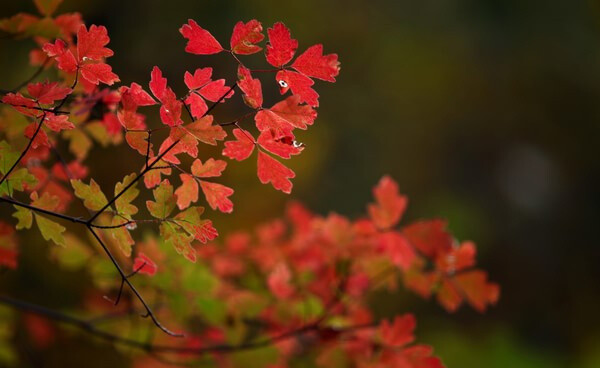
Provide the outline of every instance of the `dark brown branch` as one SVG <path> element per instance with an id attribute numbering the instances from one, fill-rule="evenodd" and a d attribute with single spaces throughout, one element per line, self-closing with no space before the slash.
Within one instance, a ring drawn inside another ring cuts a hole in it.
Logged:
<path id="1" fill-rule="evenodd" d="M 123 282 L 127 285 L 137 298 L 142 304 L 146 311 L 146 315 L 151 318 L 151 319 L 156 326 L 164 332 L 172 336 L 177 337 L 183 337 L 183 335 L 171 331 L 162 325 L 150 307 L 142 296 L 132 283 L 128 280 L 127 276 L 122 269 L 110 251 L 92 227 L 88 225 L 88 229 L 94 237 L 98 242 L 117 270 L 121 277 Z"/>
<path id="2" fill-rule="evenodd" d="M 221 344 L 206 346 L 199 348 L 180 346 L 162 345 L 146 343 L 112 334 L 96 327 L 92 322 L 79 319 L 45 307 L 14 299 L 8 296 L 0 295 L 0 303 L 7 305 L 20 310 L 36 314 L 51 319 L 60 323 L 68 324 L 78 328 L 92 335 L 107 341 L 143 350 L 147 352 L 168 353 L 184 353 L 200 355 L 211 352 L 224 353 L 231 353 L 246 350 L 252 350 L 272 345 L 278 342 L 284 341 L 293 338 L 297 338 L 307 334 L 317 332 L 321 330 L 331 331 L 340 334 L 348 333 L 375 327 L 376 323 L 361 324 L 340 328 L 324 327 L 317 323 L 311 323 L 293 330 L 278 335 L 274 337 L 261 340 L 251 341 L 235 345 L 231 344 Z"/>

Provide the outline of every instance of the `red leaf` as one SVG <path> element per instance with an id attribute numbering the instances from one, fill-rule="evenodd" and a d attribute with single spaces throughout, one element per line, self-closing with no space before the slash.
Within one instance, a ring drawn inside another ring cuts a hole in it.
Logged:
<path id="1" fill-rule="evenodd" d="M 371 218 L 377 227 L 381 229 L 388 229 L 398 224 L 404 212 L 407 205 L 407 198 L 399 194 L 398 186 L 396 182 L 388 176 L 384 176 L 373 190 L 373 194 L 376 200 L 376 204 L 369 204 L 368 211 Z"/>
<path id="2" fill-rule="evenodd" d="M 264 36 L 262 33 L 262 26 L 260 22 L 254 19 L 249 21 L 245 24 L 241 21 L 237 23 L 234 27 L 233 33 L 230 42 L 230 46 L 232 51 L 237 54 L 247 55 L 256 53 L 262 49 L 260 46 L 254 45 L 263 40 Z"/>
<path id="3" fill-rule="evenodd" d="M 269 109 L 264 109 L 258 112 L 255 116 L 256 126 L 261 131 L 268 130 L 272 130 L 278 135 L 290 135 L 293 128 L 306 129 L 308 125 L 312 125 L 317 115 L 316 111 L 308 105 L 300 105 L 300 97 L 293 95 L 279 102 Z"/>
<path id="4" fill-rule="evenodd" d="M 446 230 L 446 222 L 442 220 L 428 220 L 416 222 L 403 228 L 402 231 L 405 236 L 415 248 L 428 257 L 434 258 L 441 254 L 444 254 L 450 251 L 453 242 L 452 237 Z"/>
<path id="5" fill-rule="evenodd" d="M 161 121 L 165 124 L 172 127 L 184 124 L 181 119 L 182 103 L 177 99 L 175 94 L 167 85 L 167 79 L 162 76 L 162 71 L 155 65 L 151 73 L 151 80 L 149 84 L 150 89 L 153 94 L 162 104 L 160 111 Z"/>
<path id="6" fill-rule="evenodd" d="M 79 61 L 92 60 L 102 60 L 102 58 L 113 56 L 113 50 L 103 47 L 109 43 L 110 39 L 108 36 L 106 28 L 102 26 L 91 25 L 88 31 L 82 23 L 77 33 L 77 43 L 78 59 Z"/>
<path id="7" fill-rule="evenodd" d="M 32 143 L 31 148 L 35 149 L 38 147 L 43 146 L 50 147 L 47 136 L 43 129 L 40 129 Z M 24 133 L 25 137 L 32 139 L 38 127 L 37 126 L 38 124 L 34 122 L 30 124 L 25 128 Z"/>
<path id="8" fill-rule="evenodd" d="M 293 57 L 298 46 L 297 40 L 291 38 L 290 31 L 283 23 L 279 22 L 274 24 L 273 28 L 269 28 L 267 31 L 269 39 L 269 44 L 266 48 L 266 60 L 272 65 L 276 67 L 280 67 L 288 63 Z"/>
<path id="9" fill-rule="evenodd" d="M 76 127 L 68 120 L 68 115 L 55 115 L 51 113 L 47 113 L 47 115 L 44 122 L 45 126 L 52 130 L 56 132 L 63 130 L 70 130 Z"/>
<path id="10" fill-rule="evenodd" d="M 308 76 L 331 82 L 335 82 L 335 78 L 339 73 L 340 68 L 337 54 L 323 55 L 323 47 L 321 44 L 317 44 L 308 48 L 304 53 L 297 57 L 292 66 L 295 69 L 301 73 Z"/>
<path id="11" fill-rule="evenodd" d="M 189 53 L 204 55 L 213 54 L 221 52 L 223 49 L 217 40 L 206 30 L 200 27 L 195 21 L 190 19 L 187 24 L 184 24 L 179 30 L 184 38 L 188 39 L 188 42 L 186 46 L 185 51 Z"/>
<path id="12" fill-rule="evenodd" d="M 114 84 L 116 82 L 120 81 L 119 77 L 114 73 L 113 73 L 110 65 L 103 63 L 96 63 L 94 64 L 83 64 L 81 67 L 81 74 L 83 78 L 92 84 L 98 85 L 100 81 L 101 82 L 110 85 Z"/>
<path id="13" fill-rule="evenodd" d="M 479 312 L 484 312 L 488 304 L 495 304 L 499 297 L 500 290 L 498 284 L 487 282 L 487 276 L 486 272 L 479 270 L 474 270 L 462 273 L 455 276 L 455 281 L 464 293 L 469 304 Z"/>
<path id="14" fill-rule="evenodd" d="M 202 222 L 194 227 L 195 231 L 196 231 L 195 235 L 195 239 L 203 243 L 213 240 L 218 236 L 218 232 L 213 226 L 211 220 L 202 220 Z"/>
<path id="15" fill-rule="evenodd" d="M 230 87 L 225 85 L 225 79 L 218 79 L 220 80 L 213 81 L 209 83 L 205 86 L 200 89 L 199 92 L 203 97 L 210 101 L 215 102 L 219 101 L 224 102 L 224 98 L 229 98 L 234 95 L 234 90 Z"/>
<path id="16" fill-rule="evenodd" d="M 281 70 L 276 74 L 276 79 L 279 84 L 281 94 L 285 94 L 291 88 L 292 93 L 300 98 L 300 102 L 305 102 L 314 107 L 318 107 L 318 93 L 311 87 L 314 83 L 311 79 L 304 75 L 293 71 Z"/>
<path id="17" fill-rule="evenodd" d="M 276 138 L 273 134 L 273 130 L 265 130 L 260 134 L 258 138 L 257 143 L 266 150 L 283 158 L 289 159 L 292 155 L 296 155 L 300 153 L 303 149 L 303 147 L 299 147 L 293 144 L 293 137 L 285 136 L 280 138 Z"/>
<path id="18" fill-rule="evenodd" d="M 68 49 L 65 42 L 59 39 L 57 39 L 54 44 L 50 43 L 46 43 L 42 48 L 44 52 L 46 52 L 49 57 L 55 57 L 58 64 L 58 68 L 66 72 L 73 72 L 77 70 L 77 61 L 74 56 L 72 52 Z"/>
<path id="19" fill-rule="evenodd" d="M 120 87 L 119 91 L 121 95 L 121 102 L 125 110 L 135 110 L 139 106 L 148 106 L 156 104 L 156 102 L 140 85 L 136 83 L 132 83 L 130 87 L 124 86 Z"/>
<path id="20" fill-rule="evenodd" d="M 195 179 L 191 175 L 187 174 L 180 174 L 180 178 L 182 181 L 182 185 L 174 191 L 177 198 L 177 205 L 181 211 L 189 207 L 191 203 L 197 202 L 198 198 L 198 185 Z"/>
<path id="21" fill-rule="evenodd" d="M 42 104 L 50 104 L 54 103 L 54 101 L 63 99 L 72 92 L 72 89 L 67 87 L 62 87 L 56 82 L 45 82 L 43 83 L 32 83 L 27 85 L 27 89 L 30 96 Z"/>
<path id="22" fill-rule="evenodd" d="M 274 188 L 288 194 L 291 193 L 292 187 L 293 185 L 289 179 L 295 177 L 295 173 L 291 170 L 267 154 L 259 150 L 258 157 L 258 163 L 257 174 L 260 181 L 264 184 L 271 182 Z"/>
<path id="23" fill-rule="evenodd" d="M 212 124 L 214 118 L 210 115 L 206 115 L 200 119 L 189 124 L 185 126 L 184 130 L 187 134 L 200 141 L 206 144 L 215 145 L 217 144 L 217 141 L 222 140 L 228 135 L 221 126 Z"/>
<path id="24" fill-rule="evenodd" d="M 186 98 L 185 103 L 190 106 L 192 115 L 193 117 L 198 119 L 202 118 L 207 111 L 208 111 L 208 107 L 205 102 L 203 98 L 199 95 L 195 93 L 192 93 Z"/>
<path id="25" fill-rule="evenodd" d="M 384 344 L 395 347 L 400 347 L 414 341 L 413 332 L 416 326 L 416 318 L 411 314 L 406 314 L 402 316 L 396 316 L 392 324 L 385 320 L 380 324 L 379 329 L 381 339 Z"/>
<path id="26" fill-rule="evenodd" d="M 195 70 L 193 75 L 187 71 L 184 75 L 184 81 L 187 87 L 191 90 L 197 89 L 205 85 L 211 81 L 212 69 L 213 68 L 208 67 L 204 68 L 199 68 Z"/>
<path id="27" fill-rule="evenodd" d="M 378 239 L 379 243 L 379 248 L 385 252 L 393 263 L 405 271 L 409 269 L 416 257 L 416 255 L 409 243 L 400 233 L 391 231 L 389 232 L 381 233 Z"/>
<path id="28" fill-rule="evenodd" d="M 259 79 L 253 79 L 248 69 L 240 65 L 238 68 L 238 85 L 244 94 L 243 98 L 245 103 L 252 108 L 257 109 L 262 106 L 263 100 L 262 92 L 261 83 Z"/>
<path id="29" fill-rule="evenodd" d="M 233 204 L 229 198 L 234 192 L 234 190 L 226 186 L 216 183 L 208 182 L 200 179 L 200 185 L 205 195 L 207 201 L 211 208 L 214 210 L 218 208 L 221 212 L 227 213 L 231 213 L 233 210 Z"/>
<path id="30" fill-rule="evenodd" d="M 277 298 L 281 299 L 285 299 L 291 296 L 294 290 L 290 283 L 291 278 L 291 274 L 288 266 L 284 263 L 278 263 L 268 277 L 267 282 L 270 290 Z"/>
<path id="31" fill-rule="evenodd" d="M 236 160 L 241 161 L 246 159 L 250 156 L 254 149 L 255 143 L 254 139 L 249 132 L 238 129 L 234 129 L 233 133 L 237 140 L 233 141 L 227 141 L 224 143 L 225 147 L 222 153 L 223 155 Z"/>
<path id="32" fill-rule="evenodd" d="M 475 259 L 476 249 L 474 243 L 470 242 L 464 242 L 458 247 L 453 247 L 448 253 L 439 255 L 436 259 L 436 268 L 445 273 L 452 273 L 471 267 L 475 264 Z"/>
<path id="33" fill-rule="evenodd" d="M 2 102 L 9 105 L 13 106 L 13 108 L 23 114 L 30 116 L 36 116 L 39 111 L 34 109 L 30 109 L 26 107 L 36 107 L 36 103 L 32 100 L 23 96 L 19 92 L 15 93 L 8 93 L 2 98 Z"/>
<path id="34" fill-rule="evenodd" d="M 137 256 L 134 260 L 133 267 L 132 267 L 134 271 L 138 270 L 137 273 L 142 274 L 146 274 L 150 276 L 155 275 L 157 270 L 157 266 L 147 255 L 140 251 Z"/>
<path id="35" fill-rule="evenodd" d="M 200 159 L 196 159 L 191 166 L 191 170 L 194 176 L 202 178 L 213 177 L 219 177 L 225 169 L 227 165 L 226 161 L 220 160 L 214 160 L 213 158 L 209 158 L 203 165 Z"/>

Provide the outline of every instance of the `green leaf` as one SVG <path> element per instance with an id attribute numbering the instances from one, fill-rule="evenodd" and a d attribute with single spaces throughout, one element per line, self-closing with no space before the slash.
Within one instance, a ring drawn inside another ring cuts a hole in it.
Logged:
<path id="1" fill-rule="evenodd" d="M 131 220 L 131 215 L 138 213 L 138 208 L 130 203 L 140 194 L 135 184 L 125 191 L 115 202 L 115 205 L 118 213 Z M 136 173 L 132 173 L 124 178 L 122 182 L 118 182 L 115 187 L 115 196 L 119 193 L 136 178 Z"/>
<path id="2" fill-rule="evenodd" d="M 92 140 L 80 129 L 72 129 L 60 132 L 64 137 L 70 141 L 69 145 L 69 149 L 76 157 L 79 161 L 83 161 L 87 155 L 93 144 Z"/>
<path id="3" fill-rule="evenodd" d="M 116 242 L 118 246 L 126 257 L 130 257 L 132 252 L 132 247 L 135 243 L 130 233 L 125 226 L 105 230 L 111 235 L 112 240 Z M 112 225 L 119 225 L 124 223 L 124 219 L 115 216 L 112 221 Z"/>
<path id="4" fill-rule="evenodd" d="M 111 140 L 109 136 L 105 125 L 98 121 L 96 122 L 92 122 L 85 125 L 85 129 L 89 134 L 93 138 L 104 147 L 108 146 L 110 144 Z"/>
<path id="5" fill-rule="evenodd" d="M 37 179 L 25 168 L 21 168 L 12 172 L 10 176 L 4 181 L 0 187 L 0 195 L 7 195 L 12 196 L 14 190 L 21 191 L 25 190 L 25 184 L 29 187 L 34 187 L 37 183 Z"/>
<path id="6" fill-rule="evenodd" d="M 66 246 L 65 239 L 63 235 L 66 229 L 61 225 L 38 214 L 35 214 L 36 221 L 39 229 L 43 237 L 47 241 L 52 240 L 55 244 L 59 245 Z"/>
<path id="7" fill-rule="evenodd" d="M 81 180 L 75 180 L 71 179 L 71 184 L 74 189 L 76 196 L 84 201 L 84 206 L 89 209 L 94 211 L 98 211 L 104 207 L 108 202 L 105 196 L 98 185 L 92 178 L 89 185 L 84 184 Z"/>
<path id="8" fill-rule="evenodd" d="M 192 240 L 193 242 L 194 237 L 182 231 L 180 231 L 178 226 L 173 224 L 169 222 L 162 222 L 160 226 L 160 234 L 168 246 L 172 246 L 177 252 L 179 254 L 181 254 L 186 258 L 192 262 L 196 262 L 196 254 L 195 250 L 191 245 Z"/>
<path id="9" fill-rule="evenodd" d="M 10 168 L 17 160 L 19 156 L 19 153 L 13 150 L 11 146 L 5 141 L 0 141 L 0 174 L 6 174 Z"/>
<path id="10" fill-rule="evenodd" d="M 23 207 L 15 206 L 16 211 L 12 216 L 16 218 L 18 221 L 16 228 L 17 230 L 26 229 L 30 229 L 32 225 L 33 217 L 32 211 Z"/>
<path id="11" fill-rule="evenodd" d="M 212 240 L 217 235 L 210 220 L 202 220 L 200 216 L 204 213 L 204 207 L 191 207 L 176 215 L 173 220 L 178 225 L 183 228 L 186 232 L 205 244 L 208 240 Z"/>
<path id="12" fill-rule="evenodd" d="M 64 268 L 68 270 L 75 271 L 83 268 L 92 255 L 91 249 L 84 244 L 80 239 L 71 234 L 65 234 L 66 248 L 53 247 L 50 251 L 53 258 Z"/>
<path id="13" fill-rule="evenodd" d="M 176 197 L 174 196 L 173 187 L 170 183 L 168 179 L 164 179 L 161 183 L 157 188 L 153 190 L 155 201 L 146 201 L 147 207 L 151 215 L 155 217 L 155 218 L 164 219 L 172 212 L 176 205 Z"/>

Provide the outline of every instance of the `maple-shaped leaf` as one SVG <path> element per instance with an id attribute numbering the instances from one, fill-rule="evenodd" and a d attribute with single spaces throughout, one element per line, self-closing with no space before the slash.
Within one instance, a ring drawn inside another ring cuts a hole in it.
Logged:
<path id="1" fill-rule="evenodd" d="M 241 64 L 238 68 L 238 82 L 237 84 L 243 93 L 244 93 L 243 98 L 244 102 L 251 108 L 256 109 L 262 107 L 263 100 L 261 83 L 259 79 L 252 78 L 250 71 Z"/>
<path id="2" fill-rule="evenodd" d="M 259 136 L 257 142 L 260 146 L 266 150 L 283 158 L 289 159 L 292 155 L 296 155 L 300 153 L 303 149 L 303 147 L 299 146 L 294 143 L 293 137 L 288 136 L 278 137 L 274 136 L 273 130 L 264 130 Z"/>
<path id="3" fill-rule="evenodd" d="M 388 229 L 398 224 L 406 208 L 408 199 L 404 196 L 400 195 L 397 183 L 390 176 L 384 176 L 379 182 L 373 190 L 373 194 L 377 203 L 368 205 L 368 212 L 372 220 L 377 227 L 381 229 Z"/>
<path id="4" fill-rule="evenodd" d="M 18 206 L 13 207 L 17 210 L 11 215 L 18 220 L 16 227 L 17 230 L 26 229 L 30 229 L 32 225 L 33 219 L 33 213 L 31 210 Z"/>
<path id="5" fill-rule="evenodd" d="M 186 97 L 185 102 L 190 108 L 191 113 L 194 118 L 201 118 L 205 115 L 208 110 L 208 106 L 202 96 L 196 93 L 191 93 Z"/>
<path id="6" fill-rule="evenodd" d="M 262 47 L 255 45 L 264 39 L 264 35 L 262 33 L 262 26 L 260 22 L 254 19 L 246 23 L 239 21 L 234 27 L 232 36 L 230 42 L 231 51 L 237 54 L 246 55 L 253 54 L 260 51 Z"/>
<path id="7" fill-rule="evenodd" d="M 288 194 L 291 193 L 292 187 L 293 185 L 289 179 L 295 177 L 295 173 L 290 169 L 279 162 L 267 154 L 259 150 L 258 157 L 257 175 L 262 184 L 271 183 L 274 188 Z"/>
<path id="8" fill-rule="evenodd" d="M 233 133 L 236 139 L 235 141 L 225 141 L 225 147 L 222 153 L 223 155 L 235 160 L 240 161 L 247 159 L 252 153 L 254 149 L 255 143 L 254 139 L 249 132 L 239 129 L 234 129 Z"/>
<path id="9" fill-rule="evenodd" d="M 293 57 L 298 46 L 298 41 L 291 38 L 290 30 L 282 23 L 278 21 L 273 27 L 268 29 L 267 31 L 269 39 L 269 43 L 266 48 L 266 56 L 267 62 L 276 67 L 280 67 L 288 63 Z"/>
<path id="10" fill-rule="evenodd" d="M 202 220 L 201 217 L 204 211 L 204 207 L 191 207 L 181 212 L 174 217 L 174 222 L 183 228 L 186 232 L 197 240 L 203 243 L 214 239 L 219 235 L 210 220 Z"/>
<path id="11" fill-rule="evenodd" d="M 153 190 L 153 194 L 155 201 L 148 200 L 146 203 L 148 209 L 151 215 L 156 218 L 163 219 L 167 218 L 176 206 L 176 198 L 173 192 L 173 187 L 170 183 L 168 179 L 164 179 L 157 188 Z"/>
<path id="12" fill-rule="evenodd" d="M 187 131 L 183 128 L 175 127 L 171 129 L 171 135 L 164 140 L 159 149 L 159 154 L 166 152 L 162 159 L 167 162 L 175 164 L 179 164 L 180 160 L 175 156 L 181 153 L 185 153 L 192 157 L 196 157 L 198 153 L 198 149 L 197 147 L 198 143 L 195 137 L 190 134 L 185 134 Z M 170 151 L 166 150 L 170 148 Z"/>
<path id="13" fill-rule="evenodd" d="M 206 116 L 187 125 L 183 128 L 187 134 L 193 137 L 199 141 L 211 145 L 216 145 L 218 140 L 219 141 L 223 140 L 227 135 L 227 134 L 221 126 L 213 123 L 213 115 L 206 115 Z"/>
<path id="14" fill-rule="evenodd" d="M 417 250 L 428 257 L 435 258 L 439 255 L 448 253 L 452 247 L 453 239 L 450 233 L 446 230 L 447 224 L 444 220 L 426 220 L 413 223 L 403 228 L 402 231 L 404 235 Z"/>
<path id="15" fill-rule="evenodd" d="M 73 72 L 77 70 L 77 61 L 71 50 L 68 49 L 67 45 L 63 40 L 57 39 L 54 44 L 50 43 L 46 43 L 42 48 L 45 53 L 50 57 L 54 57 L 57 62 L 59 69 L 66 72 Z"/>
<path id="16" fill-rule="evenodd" d="M 32 206 L 41 208 L 50 211 L 55 211 L 59 205 L 61 199 L 57 196 L 52 195 L 45 191 L 40 197 L 36 191 L 31 193 L 30 197 L 32 201 L 31 204 Z"/>
<path id="17" fill-rule="evenodd" d="M 475 258 L 476 250 L 474 242 L 463 242 L 460 246 L 452 248 L 449 252 L 438 256 L 435 261 L 437 269 L 445 273 L 449 274 L 466 269 L 475 265 Z"/>
<path id="18" fill-rule="evenodd" d="M 63 130 L 67 130 L 74 129 L 75 127 L 72 122 L 69 121 L 67 115 L 56 115 L 52 113 L 47 113 L 44 122 L 46 127 L 47 127 L 53 131 L 58 132 Z"/>
<path id="19" fill-rule="evenodd" d="M 139 106 L 148 106 L 156 104 L 156 102 L 140 85 L 136 83 L 132 83 L 130 87 L 125 86 L 119 87 L 119 92 L 121 96 L 121 103 L 126 111 L 127 110 L 133 111 Z M 136 128 L 130 127 L 131 130 Z M 126 125 L 123 126 L 127 127 Z"/>
<path id="20" fill-rule="evenodd" d="M 174 248 L 178 254 L 182 254 L 186 258 L 192 262 L 196 262 L 196 253 L 195 249 L 190 245 L 194 237 L 183 231 L 181 231 L 179 227 L 169 222 L 162 222 L 160 226 L 160 234 L 166 244 Z"/>
<path id="21" fill-rule="evenodd" d="M 4 96 L 1 101 L 6 104 L 12 106 L 16 110 L 25 115 L 30 116 L 37 116 L 38 110 L 34 109 L 36 107 L 36 103 L 34 100 L 24 97 L 21 93 L 17 92 L 18 93 L 9 93 Z"/>
<path id="22" fill-rule="evenodd" d="M 473 270 L 458 274 L 454 277 L 456 284 L 460 287 L 466 298 L 469 304 L 479 312 L 484 312 L 488 304 L 495 304 L 499 297 L 500 288 L 497 284 L 488 282 L 487 279 L 487 273 L 480 270 Z"/>
<path id="23" fill-rule="evenodd" d="M 89 209 L 93 211 L 98 211 L 104 207 L 109 202 L 97 183 L 92 179 L 91 180 L 89 185 L 84 183 L 80 180 L 71 180 L 71 184 L 74 190 L 75 197 L 76 196 L 84 201 L 84 206 Z"/>
<path id="24" fill-rule="evenodd" d="M 291 273 L 288 266 L 284 263 L 278 263 L 269 275 L 267 281 L 269 289 L 273 295 L 280 299 L 285 299 L 290 297 L 293 293 L 294 289 L 290 282 L 291 280 Z"/>
<path id="25" fill-rule="evenodd" d="M 185 49 L 186 52 L 194 54 L 203 55 L 214 54 L 223 51 L 223 49 L 219 42 L 206 30 L 202 28 L 193 20 L 189 19 L 188 24 L 184 24 L 179 30 L 184 38 L 188 39 Z"/>
<path id="26" fill-rule="evenodd" d="M 106 57 L 109 57 L 113 55 L 113 51 L 105 47 L 110 41 L 107 30 L 104 26 L 91 25 L 89 29 L 86 29 L 85 25 L 81 25 L 77 33 L 77 52 L 79 61 L 92 60 L 101 60 Z"/>
<path id="27" fill-rule="evenodd" d="M 231 213 L 233 210 L 233 204 L 229 198 L 234 192 L 234 190 L 228 187 L 221 184 L 209 182 L 200 179 L 200 185 L 208 203 L 213 210 L 218 209 L 222 212 L 227 213 Z"/>
<path id="28" fill-rule="evenodd" d="M 66 228 L 61 225 L 38 214 L 34 213 L 35 218 L 36 222 L 44 240 L 49 241 L 53 241 L 56 245 L 66 246 L 66 244 L 63 233 L 66 231 Z"/>
<path id="29" fill-rule="evenodd" d="M 144 175 L 144 182 L 145 186 L 149 189 L 153 188 L 157 186 L 161 183 L 161 175 L 170 176 L 172 169 L 168 167 L 168 163 L 162 160 L 159 160 L 154 167 L 157 168 L 146 172 Z"/>
<path id="30" fill-rule="evenodd" d="M 172 127 L 183 124 L 183 121 L 181 120 L 182 102 L 177 99 L 175 93 L 167 85 L 167 79 L 162 76 L 162 71 L 155 65 L 151 73 L 151 80 L 149 86 L 154 96 L 160 101 L 162 105 L 160 109 L 160 116 L 163 123 Z"/>
<path id="31" fill-rule="evenodd" d="M 280 87 L 280 93 L 285 94 L 288 90 L 292 90 L 292 94 L 296 95 L 300 98 L 300 102 L 305 102 L 314 107 L 318 107 L 319 105 L 318 99 L 319 95 L 312 87 L 314 81 L 305 75 L 295 72 L 287 70 L 281 70 L 276 75 L 276 79 Z"/>
<path id="32" fill-rule="evenodd" d="M 130 203 L 141 193 L 134 183 L 119 197 L 115 201 L 115 206 L 118 213 L 122 216 L 130 220 L 132 215 L 136 214 L 138 212 L 138 208 Z M 114 193 L 115 197 L 129 185 L 131 184 L 136 177 L 135 172 L 124 177 L 123 181 L 116 183 Z"/>
<path id="33" fill-rule="evenodd" d="M 110 65 L 103 63 L 92 63 L 80 65 L 81 73 L 83 78 L 92 84 L 98 85 L 101 82 L 105 84 L 110 85 L 120 81 L 119 77 L 114 73 L 113 73 Z"/>
<path id="34" fill-rule="evenodd" d="M 213 70 L 210 66 L 205 68 L 197 68 L 193 74 L 188 71 L 185 72 L 184 77 L 184 82 L 190 90 L 194 90 L 199 89 L 204 86 L 211 82 L 211 78 Z"/>
<path id="35" fill-rule="evenodd" d="M 137 256 L 134 260 L 133 266 L 132 267 L 133 271 L 137 271 L 137 273 L 141 274 L 145 274 L 151 276 L 155 275 L 157 271 L 157 266 L 144 252 L 139 252 Z"/>
<path id="36" fill-rule="evenodd" d="M 122 252 L 125 257 L 130 257 L 132 252 L 132 247 L 135 243 L 128 229 L 124 226 L 118 226 L 123 224 L 125 220 L 122 217 L 116 216 L 112 218 L 111 224 L 112 228 L 104 230 L 108 233 L 115 246 L 119 248 Z"/>
<path id="37" fill-rule="evenodd" d="M 191 170 L 193 175 L 200 178 L 215 177 L 221 176 L 227 165 L 227 162 L 220 160 L 215 160 L 212 158 L 210 158 L 203 164 L 200 159 L 196 159 L 191 166 Z"/>
<path id="38" fill-rule="evenodd" d="M 398 232 L 389 231 L 379 235 L 378 239 L 379 247 L 390 259 L 393 263 L 405 271 L 409 269 L 416 257 L 416 254 L 407 239 Z"/>
<path id="39" fill-rule="evenodd" d="M 38 182 L 35 176 L 31 174 L 27 168 L 19 168 L 19 169 L 12 171 L 11 175 L 7 178 L 4 181 L 0 186 L 0 195 L 7 195 L 12 196 L 14 191 L 22 191 L 28 188 L 33 188 Z"/>
<path id="40" fill-rule="evenodd" d="M 63 1 L 64 0 L 34 0 L 34 2 L 37 8 L 42 15 L 46 16 L 50 16 L 55 12 L 57 8 Z"/>
<path id="41" fill-rule="evenodd" d="M 182 181 L 182 185 L 174 191 L 177 198 L 176 202 L 179 209 L 183 210 L 189 207 L 191 203 L 197 202 L 198 198 L 198 184 L 194 178 L 194 177 L 188 174 L 180 174 L 180 178 Z"/>
<path id="42" fill-rule="evenodd" d="M 293 64 L 291 66 L 299 72 L 307 76 L 331 82 L 335 82 L 335 78 L 339 73 L 340 68 L 337 54 L 333 54 L 323 55 L 323 46 L 320 44 L 309 47 L 304 53 L 297 57 Z"/>
<path id="43" fill-rule="evenodd" d="M 27 85 L 27 88 L 29 95 L 41 104 L 50 104 L 54 103 L 54 101 L 63 99 L 72 92 L 72 88 L 64 87 L 60 86 L 58 82 L 40 82 L 38 83 L 31 83 Z"/>
<path id="44" fill-rule="evenodd" d="M 379 332 L 382 342 L 386 345 L 396 347 L 400 347 L 414 341 L 413 332 L 416 326 L 416 318 L 411 314 L 406 314 L 404 315 L 395 317 L 392 323 L 388 322 L 387 320 L 383 320 L 379 326 Z"/>
<path id="45" fill-rule="evenodd" d="M 148 151 L 152 152 L 153 147 L 152 143 L 148 141 L 148 134 L 145 132 L 139 132 L 126 132 L 125 137 L 126 141 L 130 147 L 136 150 L 140 154 L 145 156 Z"/>
<path id="46" fill-rule="evenodd" d="M 293 94 L 284 100 L 277 103 L 270 108 L 260 110 L 255 116 L 256 126 L 260 131 L 273 130 L 278 135 L 290 135 L 293 128 L 306 129 L 308 125 L 312 125 L 317 116 L 317 112 L 310 105 L 302 105 L 300 97 Z"/>
<path id="47" fill-rule="evenodd" d="M 25 137 L 33 140 L 31 147 L 34 149 L 43 146 L 50 148 L 50 143 L 49 143 L 47 134 L 45 133 L 43 129 L 39 129 L 38 134 L 34 133 L 38 130 L 38 123 L 31 123 L 25 128 L 24 133 Z"/>

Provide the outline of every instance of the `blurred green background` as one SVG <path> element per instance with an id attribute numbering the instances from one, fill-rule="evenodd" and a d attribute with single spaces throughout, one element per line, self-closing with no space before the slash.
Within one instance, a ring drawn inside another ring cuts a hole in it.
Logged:
<path id="1" fill-rule="evenodd" d="M 232 80 L 236 66 L 224 56 L 201 57 L 183 53 L 185 42 L 177 29 L 191 17 L 226 45 L 235 21 L 256 18 L 266 27 L 283 20 L 300 43 L 299 51 L 315 43 L 324 43 L 326 53 L 338 52 L 343 68 L 336 84 L 317 83 L 321 106 L 315 126 L 296 137 L 307 145 L 305 152 L 289 164 L 297 173 L 291 198 L 300 200 L 319 213 L 335 212 L 360 217 L 371 197 L 371 188 L 383 174 L 391 174 L 411 200 L 405 220 L 436 216 L 448 218 L 451 230 L 461 239 L 472 239 L 479 245 L 479 262 L 502 287 L 500 303 L 482 316 L 466 307 L 451 316 L 438 306 L 411 296 L 381 296 L 375 299 L 379 311 L 414 310 L 419 321 L 418 340 L 432 344 L 448 367 L 600 367 L 600 248 L 598 244 L 600 164 L 600 6 L 597 1 L 447 0 L 405 1 L 252 1 L 114 0 L 65 1 L 58 12 L 79 11 L 86 22 L 107 26 L 115 56 L 108 60 L 125 85 L 135 81 L 147 86 L 152 66 L 159 65 L 179 95 L 183 90 L 183 72 L 213 65 L 216 76 Z M 234 214 L 212 216 L 221 233 L 240 228 L 249 228 L 261 220 L 281 215 L 288 197 L 258 182 L 251 162 L 232 163 L 224 182 L 236 189 Z M 140 165 L 138 156 L 123 160 L 131 150 L 92 150 L 92 176 L 107 187 Z M 11 88 L 29 75 L 34 68 L 23 68 L 32 43 L 2 40 L 0 44 L 0 88 Z M 22 11 L 37 12 L 29 0 L 1 2 L 0 18 Z M 267 107 L 279 98 L 274 81 L 264 78 Z M 216 117 L 225 122 L 243 110 L 221 109 Z M 35 288 L 36 283 L 28 279 L 23 285 Z M 61 289 L 68 298 L 69 288 Z"/>

